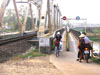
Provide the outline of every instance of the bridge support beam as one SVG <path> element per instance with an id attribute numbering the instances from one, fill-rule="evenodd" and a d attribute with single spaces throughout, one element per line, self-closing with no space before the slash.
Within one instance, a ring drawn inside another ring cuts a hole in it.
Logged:
<path id="1" fill-rule="evenodd" d="M 52 26 L 51 22 L 50 9 L 50 0 L 47 0 L 47 10 L 48 16 L 48 20 L 49 32 L 52 33 Z"/>
<path id="2" fill-rule="evenodd" d="M 1 24 L 4 14 L 6 7 L 9 3 L 9 0 L 4 1 L 4 0 L 3 1 L 0 8 L 0 27 L 3 25 Z"/>
<path id="3" fill-rule="evenodd" d="M 40 6 L 39 8 L 38 6 L 38 14 L 37 25 L 38 30 L 39 30 L 40 22 L 41 10 Z"/>
<path id="4" fill-rule="evenodd" d="M 35 27 L 34 20 L 33 16 L 32 7 L 31 3 L 29 3 L 31 14 L 32 23 L 32 27 L 33 31 L 35 31 Z"/>
<path id="5" fill-rule="evenodd" d="M 16 4 L 16 2 L 17 1 L 13 0 L 13 2 L 16 14 L 19 27 L 19 32 L 22 33 L 22 25 L 19 19 L 19 16 Z"/>

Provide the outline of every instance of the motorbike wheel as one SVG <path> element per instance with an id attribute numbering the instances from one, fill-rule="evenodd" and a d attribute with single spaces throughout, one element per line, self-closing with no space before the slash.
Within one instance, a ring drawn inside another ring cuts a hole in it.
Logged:
<path id="1" fill-rule="evenodd" d="M 88 60 L 89 58 L 87 53 L 85 56 L 86 63 L 88 63 Z"/>

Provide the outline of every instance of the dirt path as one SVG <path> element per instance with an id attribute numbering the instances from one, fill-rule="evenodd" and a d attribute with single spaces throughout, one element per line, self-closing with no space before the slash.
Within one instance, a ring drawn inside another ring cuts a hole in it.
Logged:
<path id="1" fill-rule="evenodd" d="M 0 64 L 0 75 L 62 75 L 62 71 L 61 73 L 53 64 L 49 62 L 49 56 L 45 56 L 47 57 L 36 57 L 31 59 L 19 60 L 11 60 L 4 63 Z"/>

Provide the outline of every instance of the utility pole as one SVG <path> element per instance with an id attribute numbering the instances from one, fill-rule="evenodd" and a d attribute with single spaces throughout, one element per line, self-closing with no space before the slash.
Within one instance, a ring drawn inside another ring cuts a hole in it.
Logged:
<path id="1" fill-rule="evenodd" d="M 22 33 L 22 25 L 19 19 L 18 10 L 17 9 L 16 2 L 17 1 L 13 0 L 13 2 L 16 14 L 19 27 L 19 32 Z"/>
<path id="2" fill-rule="evenodd" d="M 87 19 L 85 19 L 85 33 L 87 32 L 87 28 L 86 30 L 87 26 Z"/>

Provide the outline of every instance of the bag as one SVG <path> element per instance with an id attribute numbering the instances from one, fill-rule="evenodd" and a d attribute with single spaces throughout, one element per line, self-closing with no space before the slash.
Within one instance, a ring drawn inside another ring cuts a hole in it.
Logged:
<path id="1" fill-rule="evenodd" d="M 60 42 L 59 41 L 55 41 L 55 46 L 59 46 Z"/>
<path id="2" fill-rule="evenodd" d="M 60 51 L 63 51 L 63 42 L 60 42 L 60 46 L 59 47 Z"/>

